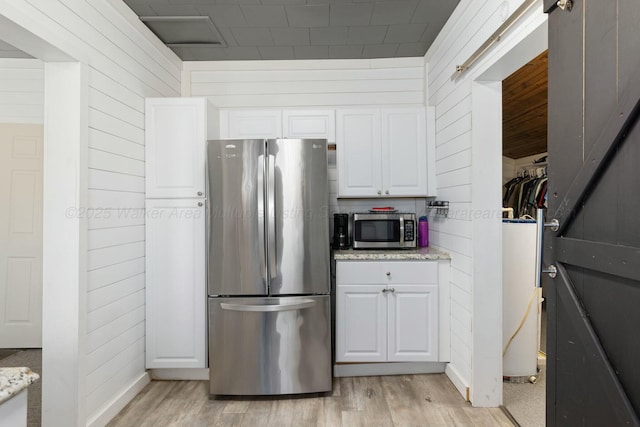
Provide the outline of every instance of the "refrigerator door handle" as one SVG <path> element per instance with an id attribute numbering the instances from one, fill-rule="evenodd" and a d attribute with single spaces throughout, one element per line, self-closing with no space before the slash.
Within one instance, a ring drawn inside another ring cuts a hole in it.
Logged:
<path id="1" fill-rule="evenodd" d="M 260 273 L 262 278 L 266 280 L 266 266 L 265 243 L 265 228 L 264 205 L 264 195 L 265 191 L 264 184 L 264 165 L 265 155 L 258 155 L 258 162 L 257 184 L 258 212 L 258 236 L 260 260 Z"/>
<path id="2" fill-rule="evenodd" d="M 269 262 L 270 279 L 276 278 L 277 276 L 276 254 L 275 205 L 275 155 L 269 155 L 267 163 L 268 171 L 268 183 L 267 220 L 268 247 L 267 254 Z"/>
<path id="3" fill-rule="evenodd" d="M 245 312 L 275 312 L 290 311 L 309 308 L 315 306 L 316 301 L 309 299 L 305 299 L 294 303 L 276 304 L 271 305 L 247 304 L 220 303 L 220 307 L 225 310 Z"/>

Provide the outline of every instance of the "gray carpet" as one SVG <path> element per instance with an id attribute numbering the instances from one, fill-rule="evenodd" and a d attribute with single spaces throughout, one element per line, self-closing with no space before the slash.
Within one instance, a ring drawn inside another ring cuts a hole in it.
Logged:
<path id="1" fill-rule="evenodd" d="M 532 384 L 528 382 L 519 383 L 503 382 L 503 399 L 504 405 L 521 427 L 545 427 L 546 385 L 546 358 L 547 318 L 546 305 L 543 301 L 541 315 L 540 344 L 540 352 L 538 356 L 538 367 L 540 371 L 536 384 Z"/>
<path id="2" fill-rule="evenodd" d="M 509 412 L 522 427 L 545 427 L 546 371 L 546 359 L 542 357 L 538 357 L 538 366 L 540 370 L 537 381 L 534 385 L 528 382 L 520 383 L 503 382 L 503 397 L 504 405 Z"/>
<path id="3" fill-rule="evenodd" d="M 0 360 L 0 367 L 28 367 L 41 376 L 40 380 L 28 387 L 28 406 L 27 427 L 39 427 L 41 424 L 41 392 L 42 370 L 42 351 L 39 349 L 30 349 L 28 350 L 1 350 L 0 357 L 7 356 Z"/>

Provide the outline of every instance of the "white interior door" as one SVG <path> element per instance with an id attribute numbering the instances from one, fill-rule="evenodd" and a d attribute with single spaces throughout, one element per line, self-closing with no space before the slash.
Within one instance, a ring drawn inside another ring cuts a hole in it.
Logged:
<path id="1" fill-rule="evenodd" d="M 43 125 L 9 124 L 0 124 L 0 348 L 34 348 L 42 346 L 42 175 L 43 151 Z"/>

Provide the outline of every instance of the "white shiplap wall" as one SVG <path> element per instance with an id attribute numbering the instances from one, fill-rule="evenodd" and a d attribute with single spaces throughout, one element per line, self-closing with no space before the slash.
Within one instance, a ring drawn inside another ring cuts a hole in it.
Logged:
<path id="1" fill-rule="evenodd" d="M 438 218 L 431 222 L 431 238 L 436 245 L 452 253 L 451 292 L 452 340 L 450 376 L 462 394 L 470 397 L 474 404 L 485 406 L 496 406 L 501 403 L 501 387 L 496 387 L 494 380 L 489 386 L 487 377 L 495 378 L 496 372 L 483 377 L 482 364 L 487 356 L 483 349 L 474 348 L 474 335 L 482 332 L 478 324 L 473 324 L 481 310 L 477 305 L 481 298 L 479 289 L 486 285 L 481 278 L 474 277 L 474 250 L 478 250 L 482 242 L 474 242 L 474 230 L 482 219 L 474 219 L 474 200 L 485 191 L 497 195 L 500 190 L 500 182 L 496 183 L 495 190 L 483 188 L 484 183 L 475 181 L 474 177 L 482 174 L 482 168 L 500 167 L 500 158 L 495 158 L 495 164 L 473 164 L 474 153 L 480 151 L 489 144 L 500 144 L 499 135 L 494 141 L 473 140 L 472 117 L 472 93 L 473 81 L 496 62 L 545 19 L 541 1 L 469 70 L 456 80 L 450 80 L 456 66 L 464 62 L 500 25 L 524 1 L 520 0 L 462 0 L 426 55 L 429 69 L 428 82 L 428 105 L 436 107 L 436 166 L 438 199 L 451 201 L 448 219 Z M 495 304 L 495 311 L 499 311 L 501 304 L 498 299 L 485 302 L 490 307 Z M 498 242 L 488 243 L 483 250 L 491 251 Z M 489 356 L 495 358 L 496 348 Z M 499 201 L 494 210 L 500 211 Z"/>
<path id="2" fill-rule="evenodd" d="M 265 107 L 296 108 L 326 108 L 358 106 L 423 105 L 425 96 L 425 80 L 426 70 L 423 58 L 396 58 L 391 59 L 260 61 L 185 62 L 182 83 L 183 96 L 206 96 L 218 108 L 261 108 Z M 366 199 L 357 201 L 337 200 L 337 172 L 330 159 L 329 174 L 329 212 L 349 212 L 355 210 L 364 210 L 381 204 L 379 200 Z M 385 205 L 391 204 L 400 209 L 424 213 L 424 199 L 386 200 Z"/>
<path id="3" fill-rule="evenodd" d="M 36 59 L 30 59 L 0 58 L 0 123 L 18 123 L 43 124 L 44 79 L 43 62 Z"/>
<path id="4" fill-rule="evenodd" d="M 85 378 L 80 424 L 104 425 L 123 405 L 123 399 L 145 372 L 144 359 L 144 198 L 144 97 L 175 96 L 180 95 L 181 61 L 154 37 L 121 0 L 26 0 L 10 4 L 0 0 L 0 13 L 72 57 L 88 65 L 88 182 L 84 183 L 88 192 L 88 210 L 79 212 L 88 218 L 88 254 L 87 259 L 88 279 L 86 301 L 86 307 L 81 307 L 80 319 L 86 319 L 86 336 L 80 339 L 86 359 L 82 365 L 87 370 L 79 374 Z"/>
<path id="5" fill-rule="evenodd" d="M 502 180 L 504 184 L 516 176 L 516 160 L 503 156 L 502 163 L 502 175 L 503 179 Z"/>
<path id="6" fill-rule="evenodd" d="M 183 96 L 208 96 L 215 106 L 222 108 L 237 107 L 319 107 L 367 105 L 423 104 L 425 83 L 424 62 L 422 58 L 395 58 L 391 59 L 345 60 L 253 61 L 185 62 L 183 76 Z"/>

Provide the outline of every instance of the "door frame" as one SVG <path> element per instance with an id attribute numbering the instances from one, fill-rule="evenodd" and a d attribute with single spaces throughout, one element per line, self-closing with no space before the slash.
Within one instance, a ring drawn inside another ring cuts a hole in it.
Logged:
<path id="1" fill-rule="evenodd" d="M 503 352 L 502 331 L 502 211 L 502 168 L 495 165 L 502 165 L 502 80 L 548 48 L 547 18 L 537 6 L 532 13 L 540 12 L 540 16 L 534 15 L 528 23 L 523 25 L 497 48 L 474 75 L 470 77 L 472 105 L 472 167 L 471 180 L 473 184 L 472 201 L 473 258 L 472 343 L 472 370 L 470 399 L 473 406 L 495 407 L 503 404 L 502 370 Z"/>
<path id="2" fill-rule="evenodd" d="M 7 16 L 0 14 L 0 38 L 44 62 L 44 145 L 43 168 L 43 301 L 42 371 L 46 379 L 42 384 L 42 425 L 86 425 L 85 396 L 87 248 L 87 197 L 87 174 L 88 92 L 87 65 L 46 41 L 20 24 L 28 24 L 28 17 L 9 7 Z"/>

